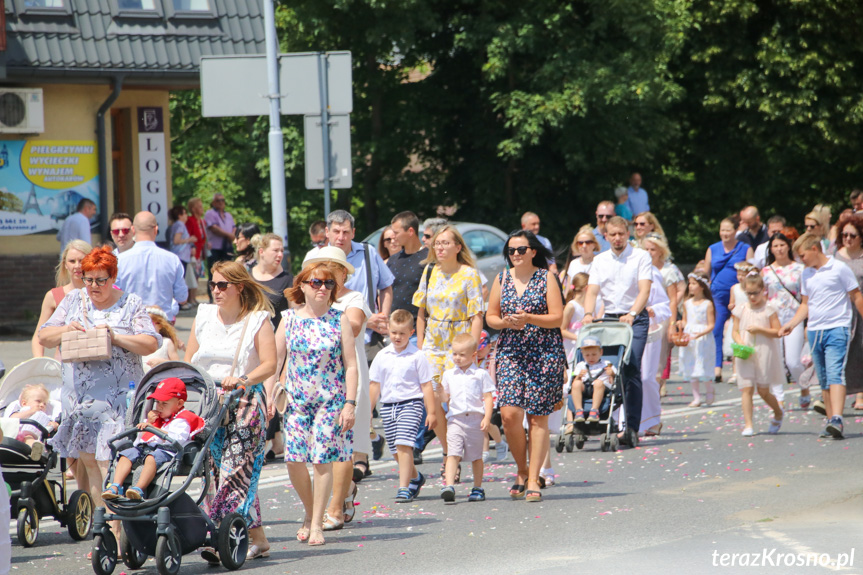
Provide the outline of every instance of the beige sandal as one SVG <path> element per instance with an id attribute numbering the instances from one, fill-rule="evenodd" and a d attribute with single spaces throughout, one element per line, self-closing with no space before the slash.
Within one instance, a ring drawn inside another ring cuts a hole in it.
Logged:
<path id="1" fill-rule="evenodd" d="M 324 546 L 325 542 L 322 529 L 311 529 L 310 532 L 310 536 L 308 542 L 308 546 Z M 316 534 L 319 537 L 315 537 Z"/>

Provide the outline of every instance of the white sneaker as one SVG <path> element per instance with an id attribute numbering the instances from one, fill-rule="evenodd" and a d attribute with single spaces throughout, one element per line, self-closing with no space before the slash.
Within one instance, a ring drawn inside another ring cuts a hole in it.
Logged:
<path id="1" fill-rule="evenodd" d="M 743 430 L 742 435 L 742 436 L 747 437 L 749 437 L 754 436 L 754 432 L 753 428 L 748 428 L 748 427 Z"/>
<path id="2" fill-rule="evenodd" d="M 490 452 L 488 451 L 483 451 L 482 454 L 482 460 L 485 464 L 486 463 L 490 460 Z"/>
<path id="3" fill-rule="evenodd" d="M 496 461 L 502 461 L 506 459 L 508 451 L 508 445 L 505 441 L 501 441 L 496 444 L 495 450 L 496 448 Z"/>

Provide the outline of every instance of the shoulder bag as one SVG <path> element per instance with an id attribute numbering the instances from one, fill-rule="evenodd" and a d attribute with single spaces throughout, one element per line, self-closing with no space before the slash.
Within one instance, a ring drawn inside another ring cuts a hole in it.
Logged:
<path id="1" fill-rule="evenodd" d="M 87 320 L 87 297 L 82 289 L 81 296 L 82 319 L 84 331 L 77 330 L 63 333 L 60 346 L 61 360 L 68 363 L 92 361 L 104 361 L 111 358 L 112 348 L 111 336 L 107 327 L 97 327 L 89 328 Z"/>

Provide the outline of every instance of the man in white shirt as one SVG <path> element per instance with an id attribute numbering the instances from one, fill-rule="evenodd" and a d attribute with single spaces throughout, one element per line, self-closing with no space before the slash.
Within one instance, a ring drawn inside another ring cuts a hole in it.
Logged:
<path id="1" fill-rule="evenodd" d="M 822 391 L 828 419 L 822 437 L 844 438 L 843 410 L 846 397 L 845 366 L 850 338 L 852 315 L 851 304 L 863 315 L 863 301 L 855 275 L 847 265 L 823 253 L 819 236 L 806 232 L 794 243 L 793 252 L 798 254 L 806 267 L 801 278 L 801 303 L 793 318 L 780 329 L 779 337 L 787 335 L 808 316 L 807 333 L 814 366 Z"/>
<path id="2" fill-rule="evenodd" d="M 62 253 L 68 243 L 75 239 L 83 240 L 89 244 L 92 243 L 90 220 L 97 212 L 97 205 L 92 201 L 86 198 L 79 201 L 76 207 L 76 213 L 69 216 L 65 219 L 61 228 L 56 235 L 57 240 L 61 243 L 60 253 Z"/>
<path id="3" fill-rule="evenodd" d="M 626 428 L 620 437 L 622 443 L 633 447 L 637 445 L 642 409 L 642 395 L 641 362 L 647 339 L 649 316 L 646 308 L 652 284 L 653 270 L 651 258 L 647 252 L 629 245 L 629 233 L 626 220 L 615 215 L 605 225 L 606 236 L 611 246 L 610 250 L 601 253 L 593 260 L 584 305 L 584 310 L 594 310 L 597 296 L 601 297 L 605 306 L 605 318 L 611 317 L 632 327 L 633 337 L 629 360 L 624 366 L 623 373 L 625 400 Z M 587 312 L 583 320 L 584 325 L 592 323 L 594 314 Z"/>
<path id="4" fill-rule="evenodd" d="M 136 241 L 133 247 L 118 256 L 118 273 L 116 284 L 120 289 L 136 294 L 142 299 L 145 305 L 158 305 L 172 322 L 178 310 L 174 304 L 174 300 L 180 304 L 184 304 L 188 298 L 188 290 L 184 277 L 184 266 L 176 255 L 157 246 L 155 242 L 158 232 L 158 225 L 155 217 L 152 213 L 144 211 L 136 214 L 133 223 Z"/>
<path id="5" fill-rule="evenodd" d="M 780 215 L 775 215 L 767 220 L 767 240 L 756 247 L 754 253 L 753 258 L 748 261 L 760 269 L 764 268 L 766 264 L 767 254 L 767 249 L 771 238 L 777 233 L 781 232 L 786 225 L 786 221 L 784 217 Z"/>

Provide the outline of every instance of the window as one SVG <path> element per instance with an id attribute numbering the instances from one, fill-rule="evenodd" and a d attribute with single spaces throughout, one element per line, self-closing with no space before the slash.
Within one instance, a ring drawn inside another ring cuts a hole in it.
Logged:
<path id="1" fill-rule="evenodd" d="M 210 0 L 172 0 L 175 13 L 176 12 L 211 12 Z"/>
<path id="2" fill-rule="evenodd" d="M 57 16 L 71 16 L 71 0 L 15 0 L 15 6 L 18 14 Z"/>
<path id="3" fill-rule="evenodd" d="M 119 9 L 122 11 L 151 11 L 156 10 L 155 0 L 117 0 Z"/>
<path id="4" fill-rule="evenodd" d="M 36 8 L 37 9 L 65 9 L 64 0 L 25 0 L 24 5 L 26 9 Z"/>
<path id="5" fill-rule="evenodd" d="M 472 230 L 464 234 L 465 243 L 478 259 L 502 254 L 503 246 L 505 241 L 494 234 L 484 230 Z"/>

